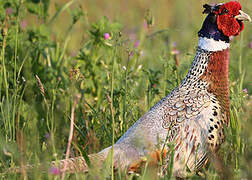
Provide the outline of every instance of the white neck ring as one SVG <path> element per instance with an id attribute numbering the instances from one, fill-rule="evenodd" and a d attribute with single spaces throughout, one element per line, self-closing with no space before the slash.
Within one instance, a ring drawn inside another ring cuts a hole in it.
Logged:
<path id="1" fill-rule="evenodd" d="M 225 42 L 225 41 L 218 40 L 218 41 L 211 38 L 201 37 L 199 37 L 198 47 L 204 50 L 209 51 L 221 51 L 226 49 L 230 47 L 230 43 Z"/>

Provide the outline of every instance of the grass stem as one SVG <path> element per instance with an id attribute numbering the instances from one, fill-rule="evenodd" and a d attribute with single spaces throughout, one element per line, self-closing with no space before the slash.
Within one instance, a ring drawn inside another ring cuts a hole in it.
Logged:
<path id="1" fill-rule="evenodd" d="M 112 60 L 112 66 L 111 83 L 111 92 L 110 96 L 111 100 L 110 105 L 111 112 L 112 124 L 112 142 L 111 155 L 112 153 L 111 158 L 112 158 L 111 161 L 111 179 L 114 180 L 114 149 L 115 133 L 115 127 L 114 110 L 113 103 L 114 87 L 114 81 L 115 65 L 117 50 L 117 48 L 116 45 L 113 51 Z"/>
<path id="2" fill-rule="evenodd" d="M 66 155 L 65 161 L 66 160 L 64 164 L 63 173 L 61 179 L 63 180 L 65 176 L 65 172 L 67 167 L 67 159 L 69 159 L 70 153 L 70 149 L 73 136 L 74 126 L 74 117 L 75 109 L 81 97 L 80 93 L 79 95 L 76 96 L 74 102 L 72 106 L 71 114 L 70 123 L 70 128 L 68 141 Z"/>

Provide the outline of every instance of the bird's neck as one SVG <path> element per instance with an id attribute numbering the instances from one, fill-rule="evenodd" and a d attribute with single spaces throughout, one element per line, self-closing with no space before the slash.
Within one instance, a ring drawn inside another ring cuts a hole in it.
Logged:
<path id="1" fill-rule="evenodd" d="M 217 99 L 222 107 L 223 111 L 226 115 L 227 122 L 229 118 L 229 84 L 228 80 L 229 64 L 229 43 L 219 40 L 215 40 L 211 38 L 207 38 L 199 37 L 199 41 L 198 48 L 191 67 L 189 72 L 186 78 L 182 83 L 180 87 L 185 87 L 191 89 L 195 89 L 199 90 L 202 89 L 214 95 Z"/>
<path id="2" fill-rule="evenodd" d="M 208 64 L 204 73 L 201 77 L 202 80 L 208 82 L 207 92 L 214 94 L 218 100 L 223 110 L 223 111 L 226 115 L 226 120 L 228 123 L 229 117 L 229 109 L 230 105 L 229 94 L 229 82 L 228 78 L 229 68 L 229 48 L 228 48 L 218 51 L 214 51 L 210 53 Z"/>

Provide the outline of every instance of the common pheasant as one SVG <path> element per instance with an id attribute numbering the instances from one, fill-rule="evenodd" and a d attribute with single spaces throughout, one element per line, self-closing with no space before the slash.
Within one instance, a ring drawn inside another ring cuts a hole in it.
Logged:
<path id="1" fill-rule="evenodd" d="M 162 165 L 162 173 L 165 174 L 169 162 L 173 157 L 173 168 L 172 175 L 178 177 L 186 177 L 189 169 L 192 172 L 198 172 L 205 164 L 208 160 L 212 152 L 216 152 L 224 140 L 224 133 L 223 128 L 228 125 L 229 119 L 229 91 L 228 87 L 229 57 L 230 37 L 238 35 L 244 28 L 243 21 L 251 21 L 250 17 L 242 11 L 240 3 L 236 1 L 232 1 L 224 4 L 208 5 L 204 5 L 204 12 L 207 16 L 198 34 L 199 38 L 198 47 L 191 68 L 182 83 L 167 96 L 161 100 L 137 121 L 129 129 L 114 145 L 114 151 L 113 156 L 115 168 L 126 169 L 129 171 L 136 171 L 141 165 L 145 161 L 145 157 L 151 157 L 151 161 L 158 161 L 163 160 Z M 62 173 L 65 164 L 67 172 L 87 171 L 88 167 L 83 157 L 78 157 L 51 163 L 52 165 L 58 167 Z M 106 158 L 111 150 L 111 146 L 95 154 L 88 155 L 91 163 L 102 163 Z M 171 146 L 168 145 L 173 144 L 174 157 L 169 155 Z"/>

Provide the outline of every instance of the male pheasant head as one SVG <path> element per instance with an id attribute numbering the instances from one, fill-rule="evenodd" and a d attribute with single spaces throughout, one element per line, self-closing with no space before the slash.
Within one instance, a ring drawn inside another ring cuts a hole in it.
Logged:
<path id="1" fill-rule="evenodd" d="M 199 37 L 200 37 L 199 42 L 199 48 L 209 51 L 220 51 L 229 48 L 229 37 L 239 35 L 244 28 L 243 21 L 251 21 L 251 18 L 247 14 L 243 12 L 240 3 L 237 1 L 232 1 L 224 4 L 217 4 L 212 6 L 207 4 L 203 6 L 205 9 L 203 12 L 204 14 L 208 14 L 203 24 L 201 29 L 198 33 Z"/>
<path id="2" fill-rule="evenodd" d="M 238 1 L 233 1 L 223 4 L 217 4 L 213 6 L 206 4 L 203 7 L 206 9 L 202 12 L 208 14 L 203 24 L 202 28 L 199 32 L 199 36 L 202 37 L 212 38 L 215 40 L 220 40 L 228 42 L 230 36 L 235 36 L 240 34 L 240 33 L 244 28 L 243 20 L 244 21 L 251 21 L 251 18 L 247 14 L 242 11 L 242 7 Z"/>
<path id="3" fill-rule="evenodd" d="M 234 36 L 239 35 L 239 34 L 244 28 L 243 20 L 251 21 L 251 18 L 245 13 L 240 9 L 242 9 L 240 3 L 237 1 L 233 1 L 217 6 L 215 11 L 213 12 L 217 17 L 217 21 L 218 29 L 222 31 L 224 35 L 229 36 Z"/>

